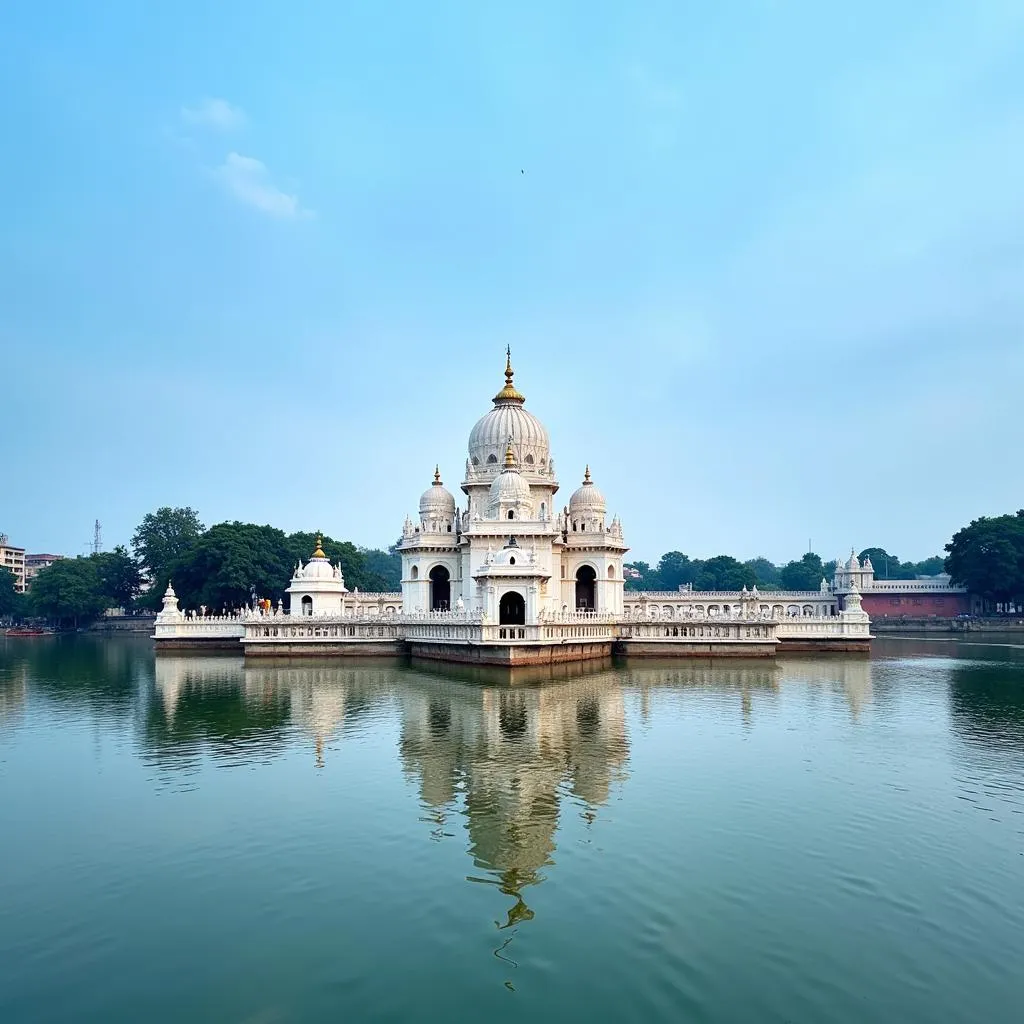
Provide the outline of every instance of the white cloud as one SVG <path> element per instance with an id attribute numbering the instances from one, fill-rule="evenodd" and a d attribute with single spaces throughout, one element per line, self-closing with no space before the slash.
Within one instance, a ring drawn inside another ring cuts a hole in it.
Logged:
<path id="1" fill-rule="evenodd" d="M 215 173 L 227 189 L 236 199 L 271 216 L 286 219 L 311 216 L 312 212 L 302 206 L 296 195 L 286 193 L 275 185 L 266 166 L 258 159 L 230 152 Z"/>
<path id="2" fill-rule="evenodd" d="M 204 98 L 196 107 L 182 107 L 181 117 L 188 124 L 199 125 L 226 132 L 242 127 L 246 120 L 244 112 L 238 107 L 221 98 Z"/>

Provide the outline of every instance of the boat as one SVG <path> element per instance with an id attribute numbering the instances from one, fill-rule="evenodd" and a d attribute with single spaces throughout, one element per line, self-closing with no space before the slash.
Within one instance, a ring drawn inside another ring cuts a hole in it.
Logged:
<path id="1" fill-rule="evenodd" d="M 47 631 L 43 629 L 33 628 L 10 628 L 5 631 L 5 636 L 10 637 L 32 637 L 46 635 Z"/>

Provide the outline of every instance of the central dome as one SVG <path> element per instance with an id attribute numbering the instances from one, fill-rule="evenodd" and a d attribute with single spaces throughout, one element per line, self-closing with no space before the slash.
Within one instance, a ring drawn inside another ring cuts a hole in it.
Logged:
<path id="1" fill-rule="evenodd" d="M 508 354 L 505 373 L 505 385 L 494 398 L 494 408 L 481 417 L 474 426 L 469 437 L 469 456 L 474 470 L 499 472 L 503 467 L 503 460 L 506 447 L 511 444 L 522 472 L 547 474 L 550 460 L 550 443 L 548 434 L 542 423 L 524 408 L 525 397 L 513 386 L 514 373 Z"/>

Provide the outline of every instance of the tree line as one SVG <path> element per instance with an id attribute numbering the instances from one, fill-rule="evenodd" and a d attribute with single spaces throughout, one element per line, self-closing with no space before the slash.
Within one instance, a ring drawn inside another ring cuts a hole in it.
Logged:
<path id="1" fill-rule="evenodd" d="M 823 578 L 831 581 L 837 567 L 836 560 L 824 561 L 816 553 L 810 552 L 781 566 L 762 556 L 742 561 L 728 555 L 720 555 L 705 559 L 692 559 L 678 550 L 663 554 L 655 567 L 641 561 L 626 563 L 626 588 L 630 590 L 650 590 L 675 591 L 682 585 L 691 585 L 694 590 L 735 590 L 756 585 L 760 590 L 818 590 Z M 934 575 L 944 571 L 944 558 L 938 555 L 918 562 L 903 562 L 882 548 L 872 547 L 859 552 L 858 559 L 870 558 L 877 579 L 913 579 L 919 576 Z"/>
<path id="2" fill-rule="evenodd" d="M 306 562 L 315 548 L 317 534 L 310 532 L 285 533 L 275 527 L 235 521 L 204 527 L 194 509 L 163 507 L 146 515 L 133 534 L 130 552 L 120 545 L 111 552 L 58 560 L 40 571 L 24 596 L 14 593 L 14 577 L 7 571 L 0 572 L 0 616 L 18 619 L 41 617 L 61 626 L 76 628 L 112 607 L 128 610 L 158 610 L 168 581 L 172 581 L 182 607 L 197 609 L 204 606 L 213 613 L 250 604 L 253 595 L 277 603 L 283 596 L 298 561 Z M 396 591 L 400 588 L 401 558 L 393 547 L 388 551 L 363 548 L 325 535 L 322 539 L 324 552 L 333 563 L 341 561 L 347 588 L 363 591 Z"/>

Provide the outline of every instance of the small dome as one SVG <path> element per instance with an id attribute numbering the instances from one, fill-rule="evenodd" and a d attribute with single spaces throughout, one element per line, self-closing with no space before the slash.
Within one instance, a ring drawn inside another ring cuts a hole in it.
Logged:
<path id="1" fill-rule="evenodd" d="M 602 493 L 592 481 L 588 465 L 587 466 L 582 484 L 571 496 L 569 504 L 570 516 L 584 516 L 591 515 L 604 516 L 606 509 L 606 502 Z"/>
<path id="2" fill-rule="evenodd" d="M 520 473 L 511 442 L 506 447 L 503 470 L 493 481 L 490 488 L 488 506 L 488 515 L 494 517 L 503 505 L 520 511 L 520 518 L 525 518 L 532 513 L 532 506 L 530 486 Z"/>
<path id="3" fill-rule="evenodd" d="M 849 570 L 856 571 L 861 568 L 855 553 L 852 549 L 851 554 L 849 559 L 846 564 L 846 568 Z"/>
<path id="4" fill-rule="evenodd" d="M 316 539 L 316 547 L 304 569 L 301 564 L 294 577 L 306 580 L 323 580 L 335 578 L 335 569 L 327 557 L 322 546 L 322 535 L 318 533 Z"/>
<path id="5" fill-rule="evenodd" d="M 419 508 L 421 518 L 428 519 L 432 518 L 447 519 L 455 517 L 456 503 L 454 496 L 444 487 L 439 474 L 439 468 L 435 466 L 434 483 L 423 493 L 420 499 Z"/>

